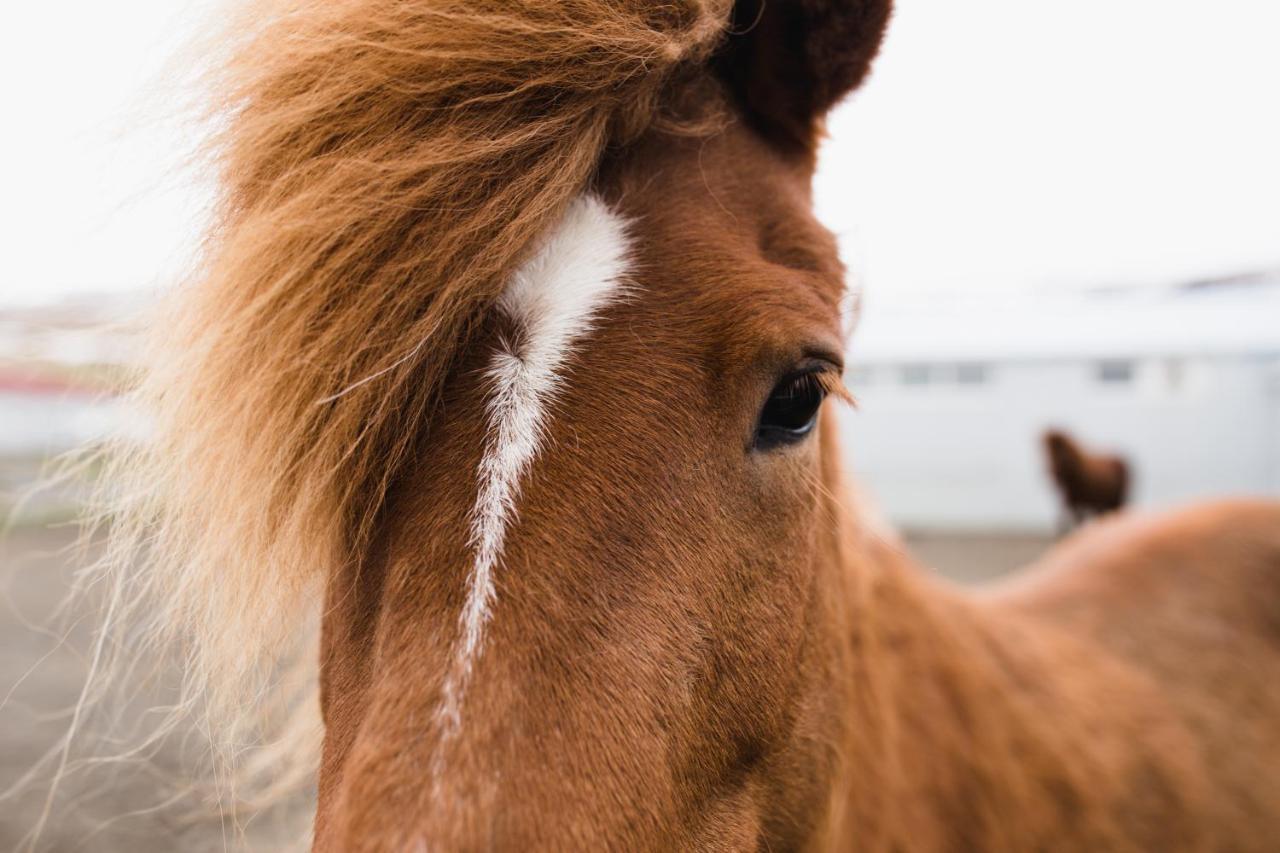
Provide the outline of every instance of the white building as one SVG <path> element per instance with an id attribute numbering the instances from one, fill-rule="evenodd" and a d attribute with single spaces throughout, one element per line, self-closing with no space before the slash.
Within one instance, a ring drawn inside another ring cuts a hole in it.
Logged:
<path id="1" fill-rule="evenodd" d="M 1026 295 L 997 299 L 936 299 L 892 307 L 869 301 L 851 347 L 848 383 L 862 405 L 845 418 L 846 445 L 854 475 L 894 522 L 909 528 L 1044 530 L 1056 523 L 1057 508 L 1038 437 L 1047 426 L 1063 427 L 1091 447 L 1123 453 L 1135 471 L 1134 503 L 1155 507 L 1216 495 L 1280 495 L 1280 274 L 1157 288 Z"/>

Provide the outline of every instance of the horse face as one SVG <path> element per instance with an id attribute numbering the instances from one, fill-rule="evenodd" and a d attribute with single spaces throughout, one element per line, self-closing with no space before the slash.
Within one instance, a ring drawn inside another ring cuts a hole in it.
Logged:
<path id="1" fill-rule="evenodd" d="M 737 117 L 716 133 L 691 137 L 653 131 L 603 167 L 595 190 L 577 201 L 516 275 L 452 375 L 409 477 L 392 492 L 385 526 L 367 558 L 330 580 L 322 657 L 322 698 L 326 728 L 316 846 L 327 849 L 748 848 L 810 844 L 828 823 L 845 695 L 839 674 L 845 612 L 828 487 L 836 479 L 823 397 L 840 388 L 842 273 L 831 238 L 810 215 L 811 125 L 817 114 L 752 99 L 752 69 L 728 56 L 702 86 Z"/>

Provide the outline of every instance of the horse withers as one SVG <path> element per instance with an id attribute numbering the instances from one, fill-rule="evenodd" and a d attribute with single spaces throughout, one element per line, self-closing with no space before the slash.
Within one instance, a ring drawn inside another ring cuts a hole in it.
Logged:
<path id="1" fill-rule="evenodd" d="M 316 850 L 1265 850 L 1280 834 L 1280 509 L 1272 503 L 1227 503 L 1097 524 L 1027 576 L 976 595 L 942 584 L 865 526 L 844 501 L 831 398 L 842 396 L 844 279 L 832 236 L 813 218 L 810 187 L 824 112 L 865 77 L 889 15 L 889 0 L 340 0 L 269 0 L 254 7 L 216 90 L 224 111 L 215 148 L 225 192 L 204 265 L 157 328 L 154 368 L 139 393 L 153 426 L 150 442 L 116 464 L 131 503 L 116 515 L 116 566 L 146 555 L 147 575 L 125 577 L 117 615 L 143 612 L 158 635 L 188 640 L 188 687 L 216 711 L 249 710 L 318 611 L 318 699 L 324 726 L 314 833 Z"/>

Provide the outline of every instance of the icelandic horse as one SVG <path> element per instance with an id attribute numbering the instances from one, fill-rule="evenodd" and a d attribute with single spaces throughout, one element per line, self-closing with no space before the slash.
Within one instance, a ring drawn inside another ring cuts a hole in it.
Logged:
<path id="1" fill-rule="evenodd" d="M 1044 433 L 1043 444 L 1049 464 L 1049 471 L 1069 520 L 1068 524 L 1080 525 L 1091 515 L 1095 516 L 1118 511 L 1125 506 L 1130 490 L 1130 467 L 1121 456 L 1095 453 L 1086 450 L 1063 430 L 1050 429 Z"/>
<path id="2" fill-rule="evenodd" d="M 885 0 L 266 0 L 229 27 L 227 59 L 215 73 L 213 155 L 223 191 L 198 271 L 163 310 L 136 399 L 148 411 L 148 442 L 118 458 L 110 566 L 145 565 L 123 582 L 113 618 L 185 646 L 187 684 L 239 750 L 239 720 L 290 662 L 312 663 L 323 730 L 313 842 L 315 850 L 1266 850 L 1280 841 L 1280 506 L 1243 500 L 1097 524 L 1012 581 L 975 593 L 928 575 L 860 520 L 844 499 L 832 400 L 842 396 L 844 278 L 833 238 L 812 216 L 811 185 L 824 113 L 865 78 L 891 11 Z"/>

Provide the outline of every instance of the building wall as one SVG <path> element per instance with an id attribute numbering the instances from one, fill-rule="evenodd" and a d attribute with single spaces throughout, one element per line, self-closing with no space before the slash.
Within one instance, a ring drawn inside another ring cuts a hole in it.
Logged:
<path id="1" fill-rule="evenodd" d="M 14 391 L 0 387 L 0 457 L 15 456 L 36 458 L 64 452 L 102 438 L 120 426 L 122 415 L 120 404 L 110 400 L 59 392 Z"/>
<path id="2" fill-rule="evenodd" d="M 1092 447 L 1121 453 L 1129 459 L 1136 475 L 1134 502 L 1142 506 L 1162 506 L 1215 495 L 1258 494 L 1280 495 L 1280 356 L 1179 356 L 1133 359 L 1080 359 L 862 364 L 850 372 L 849 383 L 862 405 L 842 419 L 853 474 L 897 524 L 910 527 L 968 529 L 1050 529 L 1057 520 L 1057 508 L 1038 438 L 1049 425 L 1064 428 Z"/>

